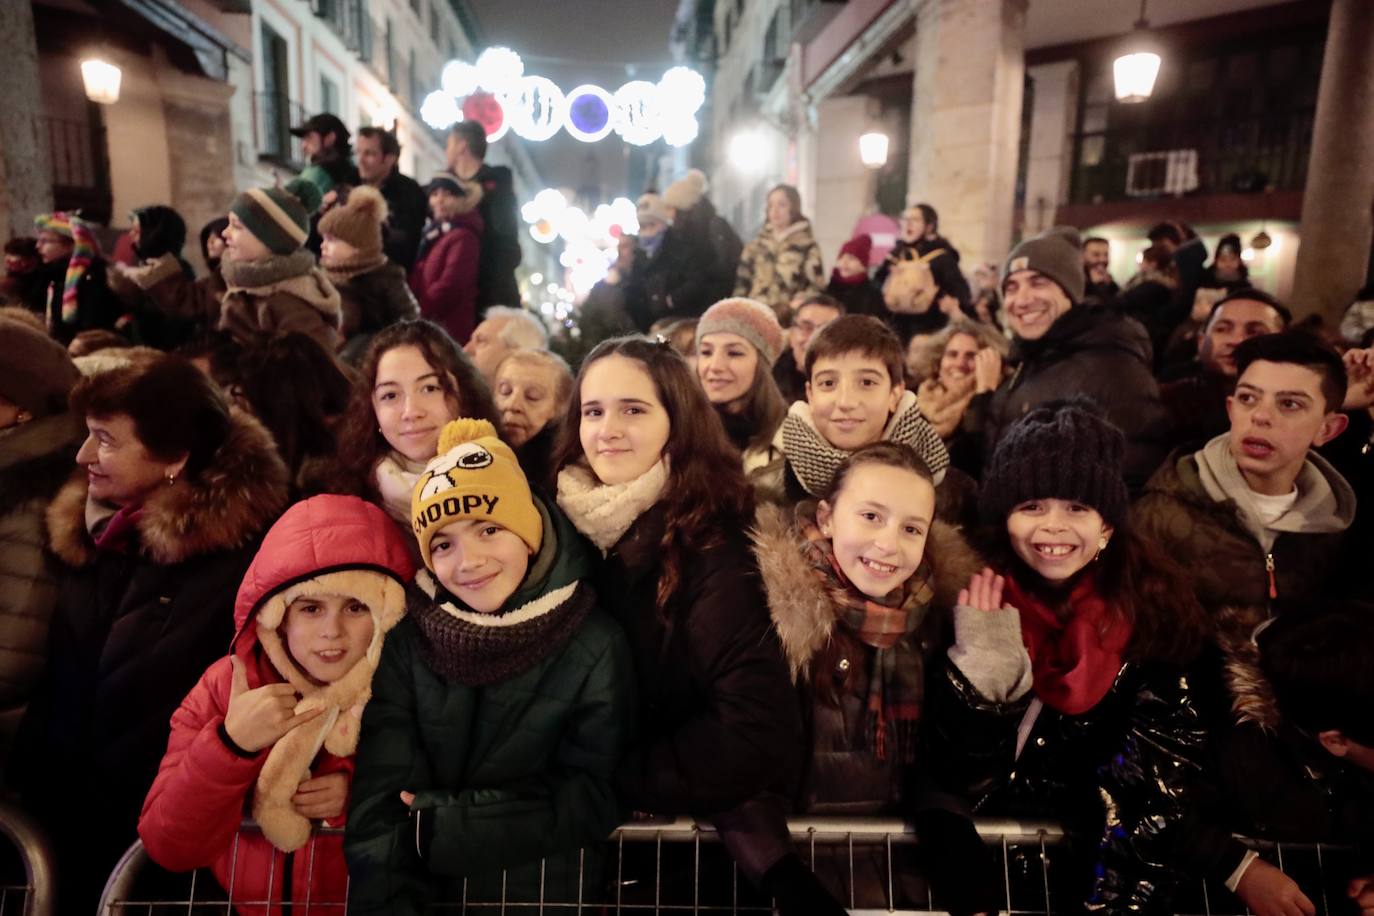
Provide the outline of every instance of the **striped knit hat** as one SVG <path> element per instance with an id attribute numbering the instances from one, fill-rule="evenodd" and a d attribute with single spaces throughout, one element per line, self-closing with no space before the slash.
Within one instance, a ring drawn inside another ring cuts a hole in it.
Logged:
<path id="1" fill-rule="evenodd" d="M 284 187 L 250 189 L 238 195 L 228 209 L 243 223 L 246 228 L 274 254 L 288 255 L 301 248 L 309 235 L 309 217 L 318 207 L 322 196 L 314 184 L 298 178 L 287 183 Z"/>
<path id="2" fill-rule="evenodd" d="M 49 231 L 73 241 L 73 250 L 69 259 L 65 276 L 61 304 L 61 323 L 70 325 L 76 323 L 78 312 L 78 286 L 94 258 L 98 256 L 99 248 L 92 227 L 76 215 L 60 211 L 45 214 L 41 214 L 35 218 L 35 226 L 40 231 Z M 117 322 L 117 326 L 122 326 L 128 316 L 124 316 Z"/>

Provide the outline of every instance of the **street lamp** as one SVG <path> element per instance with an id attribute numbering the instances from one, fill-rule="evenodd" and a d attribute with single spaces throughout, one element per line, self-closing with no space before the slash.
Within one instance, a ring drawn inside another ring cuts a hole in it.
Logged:
<path id="1" fill-rule="evenodd" d="M 769 163 L 769 141 L 759 129 L 746 128 L 739 131 L 730 139 L 727 149 L 728 159 L 734 168 L 743 173 L 752 174 L 762 171 Z"/>
<path id="2" fill-rule="evenodd" d="M 1134 30 L 1113 63 L 1114 88 L 1117 101 L 1129 104 L 1144 102 L 1150 98 L 1160 69 L 1161 59 L 1149 37 L 1147 20 L 1145 14 L 1147 0 L 1142 0 L 1140 17 L 1135 24 Z"/>
<path id="3" fill-rule="evenodd" d="M 119 100 L 122 73 L 119 67 L 98 58 L 88 58 L 80 64 L 86 96 L 92 101 L 101 104 L 113 104 Z"/>
<path id="4" fill-rule="evenodd" d="M 879 132 L 869 132 L 860 136 L 859 141 L 860 158 L 865 166 L 871 169 L 878 169 L 885 165 L 888 157 L 889 139 L 885 133 Z"/>

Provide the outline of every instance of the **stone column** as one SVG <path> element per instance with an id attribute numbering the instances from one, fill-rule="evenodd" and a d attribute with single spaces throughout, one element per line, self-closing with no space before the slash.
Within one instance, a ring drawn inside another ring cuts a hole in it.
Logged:
<path id="1" fill-rule="evenodd" d="M 1073 152 L 1072 136 L 1075 129 L 1077 114 L 1079 67 L 1077 61 L 1062 61 L 1029 68 L 1027 72 L 1034 86 L 1028 155 L 1023 225 L 1019 227 L 1021 236 L 1036 234 L 1054 225 L 1057 207 L 1067 201 Z"/>
<path id="2" fill-rule="evenodd" d="M 916 36 L 909 191 L 911 202 L 928 202 L 940 213 L 940 232 L 959 249 L 966 269 L 983 260 L 1000 261 L 1010 249 L 1024 76 L 1024 34 L 1027 0 L 911 0 L 916 17 Z"/>
<path id="3" fill-rule="evenodd" d="M 1300 226 L 1300 238 L 1292 303 L 1295 314 L 1321 314 L 1330 322 L 1336 324 L 1364 281 L 1372 235 L 1371 204 L 1374 198 L 1374 58 L 1374 4 L 1366 0 L 1334 0 L 1329 21 Z"/>
<path id="4" fill-rule="evenodd" d="M 31 4 L 27 2 L 0 3 L 0 59 L 5 60 L 5 114 L 0 119 L 0 230 L 7 236 L 33 234 L 33 216 L 53 209 L 52 180 L 44 137 L 39 119 L 42 109 L 35 28 Z"/>

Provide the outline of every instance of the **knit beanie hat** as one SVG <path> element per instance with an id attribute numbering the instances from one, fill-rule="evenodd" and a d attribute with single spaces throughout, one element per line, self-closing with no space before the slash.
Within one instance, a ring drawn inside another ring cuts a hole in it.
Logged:
<path id="1" fill-rule="evenodd" d="M 321 236 L 330 235 L 356 248 L 361 258 L 382 256 L 382 223 L 386 220 L 388 211 L 386 201 L 378 190 L 370 186 L 363 185 L 354 188 L 350 191 L 344 204 L 333 208 L 319 220 L 318 229 Z"/>
<path id="2" fill-rule="evenodd" d="M 1085 276 L 1082 264 L 1081 238 L 1076 228 L 1065 226 L 1056 226 L 1039 235 L 1026 239 L 1014 248 L 1002 268 L 999 285 L 1004 285 L 1009 275 L 1022 270 L 1034 270 L 1048 277 L 1060 286 L 1073 304 L 1079 303 L 1084 296 Z"/>
<path id="3" fill-rule="evenodd" d="M 458 419 L 448 423 L 441 432 L 438 456 L 429 463 L 418 479 L 412 498 L 413 529 L 425 564 L 433 572 L 430 544 L 436 532 L 452 522 L 473 519 L 487 519 L 515 533 L 535 553 L 542 543 L 543 525 L 526 478 L 512 449 L 500 439 L 489 420 Z"/>
<path id="4" fill-rule="evenodd" d="M 63 324 L 73 324 L 77 321 L 79 304 L 78 287 L 88 268 L 99 255 L 99 246 L 92 226 L 75 214 L 56 211 L 48 214 L 41 214 L 35 218 L 35 226 L 41 231 L 46 230 L 72 240 L 73 249 L 68 261 L 62 293 L 60 319 Z M 116 328 L 120 328 L 129 322 L 130 316 L 124 314 L 116 322 Z"/>
<path id="5" fill-rule="evenodd" d="M 655 221 L 667 225 L 671 222 L 665 203 L 659 195 L 651 192 L 641 195 L 636 204 L 637 220 L 641 226 L 646 222 Z"/>
<path id="6" fill-rule="evenodd" d="M 748 341 L 760 353 L 771 367 L 783 350 L 785 339 L 784 333 L 773 310 L 762 303 L 752 299 L 741 297 L 723 299 L 710 307 L 701 317 L 696 327 L 696 340 L 700 341 L 710 334 L 724 332 L 736 334 Z"/>
<path id="7" fill-rule="evenodd" d="M 309 181 L 297 178 L 280 187 L 251 189 L 240 194 L 233 200 L 229 209 L 257 239 L 275 255 L 287 255 L 299 250 L 309 236 L 309 216 L 319 207 L 321 195 L 317 187 Z"/>
<path id="8" fill-rule="evenodd" d="M 0 317 L 0 352 L 6 355 L 0 362 L 0 396 L 33 415 L 35 419 L 63 412 L 66 408 L 69 392 L 78 379 L 79 374 L 65 347 L 45 333 L 17 320 Z"/>
<path id="9" fill-rule="evenodd" d="M 662 196 L 663 204 L 679 211 L 690 210 L 702 200 L 708 188 L 707 176 L 697 168 L 690 169 L 683 177 L 670 184 Z"/>
<path id="10" fill-rule="evenodd" d="M 1003 522 L 1017 504 L 1036 499 L 1059 499 L 1075 501 L 1096 509 L 1107 523 L 1117 527 L 1124 519 L 1129 497 L 1122 475 L 1125 441 L 1121 432 L 1103 417 L 1096 404 L 1084 398 L 1050 402 L 1029 411 L 1004 433 L 984 474 L 979 507 L 985 522 Z"/>
<path id="11" fill-rule="evenodd" d="M 49 231 L 69 239 L 73 239 L 72 216 L 62 211 L 53 211 L 55 212 L 37 215 L 34 221 L 35 227 L 40 231 Z"/>
<path id="12" fill-rule="evenodd" d="M 872 239 L 869 234 L 865 233 L 853 237 L 840 248 L 840 256 L 851 254 L 867 267 L 871 253 L 872 245 Z"/>

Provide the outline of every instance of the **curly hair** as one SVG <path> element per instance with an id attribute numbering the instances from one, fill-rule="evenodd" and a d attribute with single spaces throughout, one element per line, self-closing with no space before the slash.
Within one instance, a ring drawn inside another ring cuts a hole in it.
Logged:
<path id="1" fill-rule="evenodd" d="M 661 615 L 679 586 L 686 556 L 720 545 L 726 532 L 744 530 L 753 518 L 753 489 L 745 477 L 738 453 L 730 442 L 717 415 L 684 358 L 670 346 L 639 335 L 607 339 L 596 346 L 582 364 L 555 452 L 554 465 L 559 470 L 574 464 L 587 465 L 580 438 L 581 414 L 581 389 L 589 368 L 603 358 L 618 356 L 635 361 L 650 378 L 669 418 L 669 435 L 663 451 L 671 472 L 660 501 L 667 514 L 660 548 L 661 562 L 656 594 L 657 606 Z"/>
<path id="2" fill-rule="evenodd" d="M 469 357 L 441 327 L 429 321 L 421 319 L 400 322 L 382 329 L 372 339 L 357 372 L 347 408 L 337 435 L 339 447 L 334 486 L 341 492 L 377 499 L 372 474 L 378 463 L 391 448 L 379 429 L 372 401 L 379 361 L 388 351 L 405 346 L 416 347 L 430 366 L 439 371 L 439 383 L 453 409 L 453 415 L 487 420 L 500 429 L 499 416 L 488 384 Z"/>
<path id="3" fill-rule="evenodd" d="M 960 317 L 952 319 L 944 329 L 922 340 L 912 358 L 909 366 L 914 369 L 913 377 L 908 379 L 908 383 L 918 383 L 930 378 L 938 378 L 943 354 L 949 343 L 956 336 L 962 334 L 974 337 L 979 350 L 993 348 L 1005 359 L 1009 352 L 1009 343 L 1006 337 L 990 326 Z"/>

